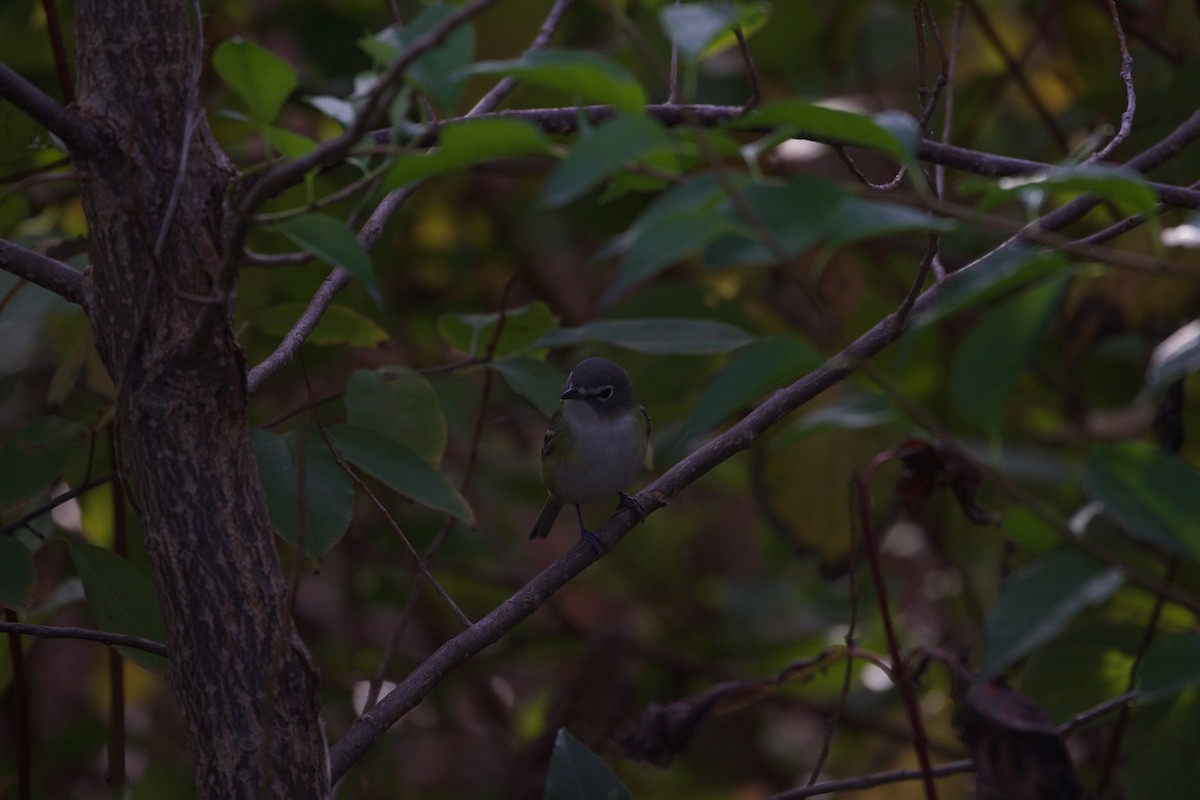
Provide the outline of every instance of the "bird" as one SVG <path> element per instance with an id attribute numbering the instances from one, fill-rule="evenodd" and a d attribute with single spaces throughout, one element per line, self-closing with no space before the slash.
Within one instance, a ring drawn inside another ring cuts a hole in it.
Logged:
<path id="1" fill-rule="evenodd" d="M 606 358 L 592 357 L 580 361 L 569 374 L 558 408 L 552 416 L 541 450 L 541 475 L 549 496 L 530 534 L 530 539 L 547 537 L 562 507 L 567 504 L 575 505 L 581 536 L 598 553 L 604 552 L 599 540 L 584 524 L 580 505 L 617 493 L 620 506 L 629 507 L 643 519 L 647 513 L 641 503 L 623 491 L 644 466 L 652 427 L 649 415 L 637 399 L 628 373 L 616 363 Z"/>

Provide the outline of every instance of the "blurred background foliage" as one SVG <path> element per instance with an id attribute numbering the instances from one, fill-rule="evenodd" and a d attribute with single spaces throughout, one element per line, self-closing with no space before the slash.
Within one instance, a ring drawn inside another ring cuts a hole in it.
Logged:
<path id="1" fill-rule="evenodd" d="M 885 465 L 872 488 L 893 609 L 903 643 L 967 652 L 978 669 L 989 645 L 1022 691 L 1059 721 L 1127 690 L 1151 618 L 1166 633 L 1186 637 L 1196 618 L 1129 581 L 1097 582 L 1104 564 L 1058 565 L 1067 524 L 1091 496 L 1113 500 L 1104 476 L 1127 488 L 1150 474 L 1142 453 L 1097 453 L 1099 440 L 1155 440 L 1145 366 L 1156 346 L 1197 312 L 1197 263 L 1192 250 L 1164 247 L 1159 234 L 1192 221 L 1174 210 L 1111 243 L 1123 252 L 1169 259 L 1157 274 L 1079 259 L 1053 258 L 1034 289 L 974 300 L 965 310 L 924 325 L 688 489 L 503 640 L 452 674 L 349 773 L 339 798 L 539 797 L 560 726 L 601 755 L 636 797 L 755 798 L 805 783 L 818 760 L 829 716 L 842 707 L 822 780 L 916 765 L 899 697 L 879 670 L 858 659 L 844 703 L 838 658 L 713 715 L 667 768 L 624 757 L 617 744 L 649 704 L 670 704 L 734 679 L 761 679 L 843 643 L 854 612 L 858 647 L 887 653 L 868 576 L 852 581 L 852 479 L 878 454 L 913 435 L 952 443 L 987 467 L 977 502 L 1004 520 L 998 527 L 968 522 L 950 490 L 914 500 L 892 490 L 898 468 Z M 791 141 L 754 164 L 777 179 L 794 175 L 813 208 L 774 205 L 780 234 L 813 237 L 780 264 L 721 259 L 720 241 L 695 239 L 705 217 L 686 218 L 675 256 L 645 280 L 619 278 L 628 255 L 610 247 L 655 202 L 654 161 L 564 203 L 543 196 L 554 159 L 521 156 L 448 171 L 430 180 L 397 212 L 370 256 L 382 304 L 358 281 L 336 298 L 343 325 L 262 386 L 251 401 L 258 456 L 294 477 L 298 458 L 309 482 L 309 534 L 332 532 L 303 567 L 295 613 L 321 672 L 328 734 L 335 741 L 359 711 L 372 675 L 398 681 L 462 626 L 416 575 L 399 537 L 332 464 L 313 422 L 358 424 L 408 443 L 469 500 L 475 528 L 389 492 L 388 474 L 367 477 L 435 573 L 468 616 L 480 618 L 575 541 L 566 523 L 546 543 L 525 541 L 543 498 L 537 461 L 548 408 L 573 362 L 598 353 L 621 361 L 655 422 L 655 471 L 662 471 L 778 387 L 802 375 L 900 305 L 926 247 L 926 221 L 868 236 L 883 214 L 905 211 L 915 192 L 906 182 L 895 206 L 853 206 L 844 247 L 817 230 L 822 205 L 867 196 L 830 148 Z M 952 90 L 951 144 L 1055 164 L 1106 140 L 1126 104 L 1108 7 L 1095 0 L 965 2 L 956 70 L 929 127 L 936 140 Z M 18 456 L 0 464 L 4 525 L 113 468 L 106 433 L 112 392 L 81 310 L 3 274 L 0 279 L 0 427 L 10 448 L 24 430 L 48 461 L 44 476 Z M 919 116 L 918 78 L 933 86 L 939 60 L 927 25 L 923 72 L 911 2 L 777 2 L 749 40 L 765 102 L 791 98 L 869 113 L 893 109 Z M 305 98 L 348 96 L 373 61 L 357 44 L 392 21 L 383 0 L 227 0 L 205 11 L 210 47 L 240 36 L 283 58 L 299 79 L 273 126 L 322 141 L 342 128 Z M 40 797 L 102 797 L 108 675 L 102 647 L 85 642 L 24 640 Z M 62 157 L 42 128 L 0 103 L 0 235 L 84 267 L 87 228 L 68 166 L 37 172 Z M 1177 691 L 1136 711 L 1125 737 L 1124 772 L 1105 778 L 1115 725 L 1093 726 L 1070 739 L 1085 784 L 1121 797 L 1185 797 L 1196 780 L 1196 680 L 1176 675 Z M 1200 106 L 1200 18 L 1192 3 L 1148 0 L 1118 4 L 1133 56 L 1138 116 L 1117 162 L 1156 142 Z M 102 614 L 79 581 L 78 543 L 113 546 L 113 492 L 106 484 L 7 536 L 32 552 L 32 594 L 4 602 L 30 621 L 91 626 Z M 658 19 L 665 2 L 579 0 L 565 17 L 554 42 L 600 53 L 634 73 L 652 103 L 665 100 L 670 43 Z M 184 797 L 192 792 L 182 730 L 163 674 L 128 663 L 126 702 L 131 797 Z M 242 270 L 237 325 L 250 365 L 264 359 L 330 270 L 315 262 Z M 940 233 L 941 263 L 955 270 L 1067 193 L 1007 193 L 986 210 L 1010 223 L 1000 231 L 969 217 L 998 184 L 951 170 L 943 194 L 969 215 Z M 541 336 L 594 321 L 654 318 L 723 322 L 753 337 L 691 355 L 685 337 L 631 350 L 586 337 L 578 346 L 536 347 Z M 0 8 L 0 52 L 8 66 L 61 97 L 40 2 L 8 0 Z M 269 154 L 262 132 L 229 84 L 206 68 L 201 93 L 214 134 L 239 168 L 256 168 Z M 500 2 L 473 21 L 473 62 L 516 58 L 536 35 L 551 1 Z M 744 62 L 733 47 L 683 70 L 688 101 L 740 105 L 749 94 Z M 935 664 L 921 675 L 919 695 L 936 763 L 964 756 L 951 721 L 950 674 Z M 1128 533 L 1139 521 L 1075 521 L 1111 552 L 1161 577 L 1168 558 Z M 1181 489 L 1164 512 L 1174 582 L 1195 593 L 1198 540 L 1172 526 L 1200 503 Z M 356 164 L 322 172 L 269 203 L 266 213 L 295 209 L 362 176 Z M 998 608 L 1030 628 L 1066 604 L 1045 637 L 995 653 Z M 1191 147 L 1154 172 L 1154 180 L 1187 185 L 1200 172 L 1200 150 Z M 505 104 L 510 108 L 572 105 L 564 92 L 521 84 Z M 14 763 L 11 691 L 0 706 L 0 795 Z M 265 475 L 277 525 L 295 525 L 295 486 Z M 467 112 L 496 78 L 473 74 L 443 116 Z M 504 309 L 509 351 L 492 367 L 477 359 L 495 333 L 494 314 Z M 255 228 L 248 246 L 264 254 L 296 249 L 277 227 Z M 1076 233 L 1097 230 L 1125 215 L 1120 188 Z M 845 798 L 922 797 L 918 781 L 839 794 Z M 361 223 L 369 208 L 360 193 L 321 212 Z M 948 49 L 957 6 L 938 0 L 928 5 Z M 1166 473 L 1187 483 L 1197 444 L 1188 438 Z M 892 160 L 854 151 L 872 180 L 890 179 Z M 144 576 L 150 573 L 131 514 L 127 557 Z M 944 797 L 969 796 L 970 775 L 940 781 Z M 1034 591 L 1000 602 L 1016 574 L 1034 581 Z M 416 19 L 424 4 L 393 0 L 403 20 Z M 12 651 L 0 655 L 0 685 L 11 686 Z M 1196 422 L 1196 403 L 1184 392 L 1183 429 Z M 734 153 L 724 159 L 734 176 L 750 172 Z M 69 49 L 73 4 L 60 4 Z M 825 325 L 813 325 L 811 297 L 826 310 Z M 296 552 L 280 540 L 290 570 Z"/>

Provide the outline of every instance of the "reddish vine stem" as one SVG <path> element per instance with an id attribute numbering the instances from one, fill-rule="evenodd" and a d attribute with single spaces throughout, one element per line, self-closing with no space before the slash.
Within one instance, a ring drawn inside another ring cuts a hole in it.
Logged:
<path id="1" fill-rule="evenodd" d="M 20 800 L 28 800 L 31 796 L 32 747 L 32 728 L 29 709 L 28 680 L 25 665 L 24 654 L 19 634 L 9 630 L 8 637 L 12 675 L 12 685 L 14 738 L 16 743 L 17 791 L 16 797 Z M 6 608 L 4 612 L 6 621 L 17 624 L 18 618 L 15 612 Z"/>
<path id="2" fill-rule="evenodd" d="M 879 455 L 871 462 L 863 479 L 854 481 L 858 499 L 858 512 L 869 567 L 871 571 L 878 604 L 892 663 L 892 679 L 901 695 L 913 735 L 913 743 L 919 763 L 927 800 L 938 800 L 933 768 L 928 751 L 928 741 L 913 686 L 909 666 L 902 653 L 893 623 L 882 570 L 879 561 L 879 549 L 870 515 L 870 488 L 873 484 L 875 472 L 882 464 L 893 458 L 893 453 L 889 451 Z"/>

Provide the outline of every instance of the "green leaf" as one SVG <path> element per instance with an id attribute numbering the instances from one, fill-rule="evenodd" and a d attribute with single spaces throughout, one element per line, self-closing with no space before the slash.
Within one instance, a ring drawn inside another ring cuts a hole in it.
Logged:
<path id="1" fill-rule="evenodd" d="M 306 340 L 307 343 L 321 345 L 349 345 L 359 347 L 372 347 L 387 343 L 390 335 L 369 318 L 349 307 L 333 303 L 325 311 L 316 327 Z M 264 309 L 255 316 L 254 323 L 260 330 L 272 336 L 281 337 L 286 335 L 306 309 L 306 304 L 290 303 Z"/>
<path id="2" fill-rule="evenodd" d="M 1159 634 L 1150 645 L 1138 666 L 1136 674 L 1139 700 L 1144 703 L 1158 702 L 1175 696 L 1184 691 L 1200 686 L 1200 634 L 1189 632 Z"/>
<path id="3" fill-rule="evenodd" d="M 267 141 L 273 149 L 281 155 L 290 158 L 299 158 L 307 154 L 317 147 L 317 142 L 311 138 L 285 129 L 274 127 L 265 127 L 262 132 Z"/>
<path id="4" fill-rule="evenodd" d="M 597 53 L 563 48 L 552 48 L 544 50 L 528 52 L 517 60 L 479 62 L 468 69 L 473 74 L 512 76 L 524 82 L 562 91 L 587 103 L 611 105 L 624 112 L 640 112 L 646 104 L 645 91 L 633 74 L 615 62 Z"/>
<path id="5" fill-rule="evenodd" d="M 627 165 L 656 155 L 669 154 L 672 146 L 670 139 L 660 124 L 646 116 L 618 116 L 603 123 L 581 139 L 563 161 L 558 165 L 545 182 L 542 193 L 542 202 L 549 207 L 562 206 L 582 196 L 602 181 L 618 172 Z"/>
<path id="6" fill-rule="evenodd" d="M 827 238 L 844 198 L 840 189 L 830 182 L 809 176 L 798 176 L 780 184 L 755 184 L 741 190 L 739 201 L 750 210 L 756 224 L 763 226 L 780 248 L 791 257 L 814 247 Z M 738 236 L 719 239 L 706 251 L 706 261 L 713 266 L 773 265 L 779 260 L 775 251 L 764 243 L 757 234 L 750 232 Z M 731 220 L 741 220 L 740 215 L 731 200 L 725 199 L 720 207 Z"/>
<path id="7" fill-rule="evenodd" d="M 425 52 L 411 63 L 405 71 L 405 79 L 435 102 L 446 115 L 452 114 L 465 87 L 467 75 L 463 70 L 471 61 L 475 48 L 475 35 L 473 26 L 466 22 L 454 28 L 439 45 Z M 412 43 L 446 21 L 457 12 L 450 4 L 437 3 L 426 6 L 418 15 L 402 28 L 390 26 L 374 36 L 360 41 L 360 46 L 381 66 L 386 67 L 407 50 Z"/>
<path id="8" fill-rule="evenodd" d="M 751 112 L 730 122 L 728 126 L 738 129 L 765 129 L 782 128 L 793 136 L 826 143 L 850 145 L 873 149 L 891 155 L 899 160 L 909 160 L 915 157 L 914 142 L 903 141 L 885 127 L 866 115 L 790 100 L 785 100 L 766 104 Z"/>
<path id="9" fill-rule="evenodd" d="M 1133 537 L 1171 552 L 1196 557 L 1200 554 L 1200 474 L 1191 464 L 1177 456 L 1146 445 L 1131 442 L 1100 444 L 1093 447 L 1086 460 L 1084 482 L 1089 494 L 1104 505 L 1105 512 Z"/>
<path id="10" fill-rule="evenodd" d="M 1050 274 L 1066 271 L 1067 261 L 1061 253 L 1048 250 L 1030 250 L 1022 247 L 1010 246 L 993 252 L 980 262 L 949 276 L 930 307 L 915 317 L 912 323 L 913 328 L 930 325 L 970 307 L 985 303 L 1024 284 L 1031 284 Z"/>
<path id="11" fill-rule="evenodd" d="M 345 459 L 400 494 L 426 507 L 452 515 L 470 526 L 476 525 L 474 515 L 468 503 L 446 478 L 410 448 L 390 438 L 370 429 L 348 424 L 331 427 L 329 433 L 339 451 Z"/>
<path id="12" fill-rule="evenodd" d="M 601 263 L 617 255 L 627 253 L 643 232 L 665 219 L 685 211 L 711 207 L 725 194 L 722 182 L 715 173 L 707 172 L 683 180 L 659 194 L 622 233 L 609 240 L 591 259 L 591 263 Z M 738 187 L 745 183 L 745 178 L 730 174 L 729 179 Z"/>
<path id="13" fill-rule="evenodd" d="M 1057 720 L 1064 720 L 1081 709 L 1089 708 L 1126 691 L 1144 628 L 1131 620 L 1110 619 L 1102 615 L 1106 609 L 1081 614 L 1057 637 L 1030 656 L 1020 671 L 1020 689 L 1042 706 Z M 1006 529 L 1011 514 L 1005 513 Z"/>
<path id="14" fill-rule="evenodd" d="M 412 183 L 488 161 L 522 155 L 545 155 L 551 150 L 544 134 L 530 124 L 518 120 L 502 119 L 470 119 L 447 126 L 440 134 L 437 146 L 424 153 L 403 155 L 389 169 L 383 184 L 387 189 Z"/>
<path id="15" fill-rule="evenodd" d="M 32 554 L 27 546 L 15 537 L 0 535 L 0 605 L 19 612 L 27 607 L 33 587 L 35 577 Z"/>
<path id="16" fill-rule="evenodd" d="M 83 585 L 88 608 L 102 630 L 140 637 L 161 643 L 166 642 L 165 629 L 157 596 L 152 582 L 125 559 L 110 550 L 83 543 L 73 543 L 69 545 L 72 560 Z M 158 670 L 166 668 L 167 662 L 160 657 L 141 650 L 123 647 L 118 649 L 126 656 L 144 668 Z"/>
<path id="17" fill-rule="evenodd" d="M 632 795 L 615 774 L 588 748 L 564 728 L 559 728 L 546 780 L 545 800 L 631 800 Z"/>
<path id="18" fill-rule="evenodd" d="M 677 436 L 676 443 L 682 445 L 695 436 L 716 427 L 737 410 L 747 406 L 767 392 L 797 379 L 823 362 L 822 356 L 808 343 L 791 337 L 778 336 L 751 343 L 732 357 L 724 370 L 710 382 L 697 402 L 691 416 Z"/>
<path id="19" fill-rule="evenodd" d="M 987 622 L 987 642 L 979 682 L 985 683 L 999 676 L 1008 668 L 1058 635 L 1078 612 L 1106 601 L 1124 581 L 1123 573 L 1117 568 L 1103 568 L 1085 557 L 1070 551 L 1057 551 L 1027 565 L 1008 578 Z"/>
<path id="20" fill-rule="evenodd" d="M 1152 352 L 1146 372 L 1146 380 L 1147 388 L 1153 391 L 1161 390 L 1181 378 L 1200 370 L 1200 320 L 1193 320 L 1166 337 Z"/>
<path id="21" fill-rule="evenodd" d="M 789 434 L 803 435 L 834 430 L 859 430 L 888 424 L 896 421 L 898 417 L 896 410 L 887 396 L 878 394 L 856 393 L 840 399 L 833 403 L 816 409 L 803 416 L 794 427 L 789 430 Z"/>
<path id="22" fill-rule="evenodd" d="M 233 37 L 219 45 L 213 52 L 212 61 L 215 70 L 246 105 L 251 115 L 257 122 L 266 125 L 274 121 L 286 100 L 298 84 L 295 72 L 286 61 L 257 44 L 238 37 Z"/>
<path id="23" fill-rule="evenodd" d="M 1006 406 L 1013 388 L 1048 329 L 1068 281 L 1065 275 L 1048 281 L 1008 300 L 987 314 L 964 339 L 955 354 L 950 375 L 950 393 L 956 405 L 968 419 L 991 434 L 999 431 Z"/>
<path id="24" fill-rule="evenodd" d="M 906 232 L 931 230 L 946 232 L 954 229 L 956 225 L 953 221 L 937 218 L 927 212 L 894 203 L 850 197 L 842 200 L 829 223 L 828 236 L 832 247 L 841 247 L 860 240 Z"/>
<path id="25" fill-rule="evenodd" d="M 661 8 L 659 15 L 660 21 L 664 30 L 686 59 L 696 61 L 722 51 L 738 42 L 732 30 L 739 27 L 746 37 L 764 24 L 771 10 L 770 4 L 765 2 L 749 2 L 731 3 L 699 2 Z"/>
<path id="26" fill-rule="evenodd" d="M 1127 168 L 1098 164 L 1066 167 L 1057 167 L 1031 175 L 1002 178 L 997 181 L 994 194 L 1005 195 L 1035 190 L 1043 192 L 1062 191 L 1093 194 L 1115 205 L 1127 214 L 1149 213 L 1154 211 L 1158 200 L 1157 196 L 1140 175 Z"/>
<path id="27" fill-rule="evenodd" d="M 440 464 L 447 443 L 447 426 L 437 394 L 426 378 L 408 367 L 396 365 L 375 371 L 361 369 L 354 372 L 347 383 L 344 400 L 348 422 L 377 431 L 407 446 L 436 468 Z"/>
<path id="28" fill-rule="evenodd" d="M 667 355 L 700 355 L 731 352 L 751 343 L 755 338 L 736 327 L 725 323 L 703 320 L 667 318 L 630 319 L 593 321 L 578 328 L 554 330 L 541 337 L 534 346 L 549 348 L 568 346 L 586 342 L 597 342 L 610 344 L 638 352 Z"/>
<path id="29" fill-rule="evenodd" d="M 546 304 L 540 301 L 535 301 L 521 307 L 510 309 L 504 314 L 497 312 L 478 314 L 449 314 L 441 316 L 438 321 L 438 331 L 445 341 L 460 351 L 472 356 L 482 355 L 495 340 L 494 356 L 499 358 L 530 348 L 548 331 L 552 330 L 556 324 L 554 314 Z M 504 321 L 499 340 L 496 342 L 496 331 L 502 317 Z"/>
<path id="30" fill-rule="evenodd" d="M 490 362 L 487 366 L 502 376 L 511 389 L 528 400 L 549 418 L 557 408 L 566 383 L 567 375 L 553 365 L 543 361 L 525 357 L 516 357 Z"/>
<path id="31" fill-rule="evenodd" d="M 77 424 L 56 417 L 46 416 L 35 419 L 14 433 L 0 448 L 0 509 L 8 508 L 48 488 L 61 474 L 74 449 L 83 442 L 83 428 Z"/>
<path id="32" fill-rule="evenodd" d="M 641 227 L 625 258 L 620 271 L 610 290 L 616 292 L 650 278 L 723 236 L 743 232 L 747 228 L 713 207 L 680 210 L 660 216 L 650 224 Z"/>
<path id="33" fill-rule="evenodd" d="M 348 529 L 352 517 L 355 499 L 354 482 L 337 463 L 314 425 L 303 430 L 293 429 L 284 437 L 265 430 L 255 430 L 251 437 L 260 477 L 266 496 L 272 525 L 282 538 L 295 545 L 299 538 L 298 513 L 301 501 L 299 475 L 301 468 L 304 474 L 304 553 L 314 560 L 319 559 L 340 541 Z M 303 465 L 300 464 L 301 439 L 303 439 Z"/>
<path id="34" fill-rule="evenodd" d="M 1157 800 L 1192 797 L 1200 782 L 1200 759 L 1196 759 L 1197 733 L 1200 729 L 1200 689 L 1193 688 L 1176 696 L 1173 702 L 1137 706 L 1133 713 L 1123 770 L 1122 785 L 1128 800 Z"/>
<path id="35" fill-rule="evenodd" d="M 377 303 L 381 301 L 372 263 L 356 236 L 339 220 L 329 215 L 313 213 L 290 218 L 274 227 L 289 239 L 329 265 L 342 268 L 363 283 Z"/>

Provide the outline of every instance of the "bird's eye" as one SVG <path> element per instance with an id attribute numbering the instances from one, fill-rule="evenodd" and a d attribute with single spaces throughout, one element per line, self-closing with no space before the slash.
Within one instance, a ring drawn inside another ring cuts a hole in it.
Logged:
<path id="1" fill-rule="evenodd" d="M 598 396 L 601 400 L 606 401 L 612 397 L 614 390 L 612 386 L 605 386 L 598 392 Z"/>

